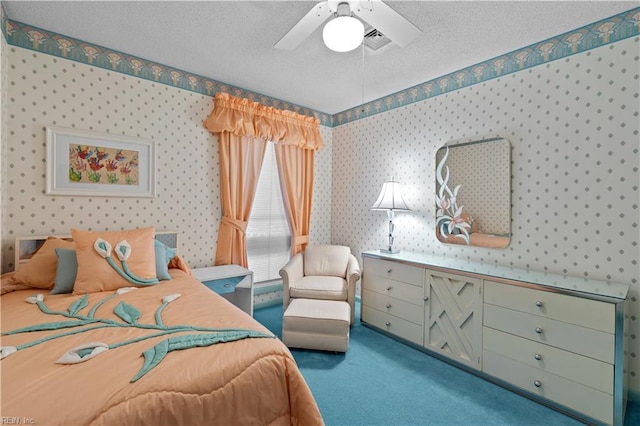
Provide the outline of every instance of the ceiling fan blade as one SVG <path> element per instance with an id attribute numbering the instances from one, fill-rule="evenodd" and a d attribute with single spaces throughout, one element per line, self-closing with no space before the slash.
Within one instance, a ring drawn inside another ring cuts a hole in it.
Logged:
<path id="1" fill-rule="evenodd" d="M 274 47 L 285 50 L 293 50 L 299 45 L 314 31 L 325 21 L 330 17 L 333 12 L 330 10 L 329 1 L 324 1 L 315 5 L 299 22 L 276 43 Z"/>
<path id="2" fill-rule="evenodd" d="M 389 6 L 380 0 L 369 0 L 367 1 L 360 1 L 358 7 L 352 9 L 353 13 L 386 36 L 401 47 L 405 46 L 418 37 L 423 31 L 410 22 Z"/>

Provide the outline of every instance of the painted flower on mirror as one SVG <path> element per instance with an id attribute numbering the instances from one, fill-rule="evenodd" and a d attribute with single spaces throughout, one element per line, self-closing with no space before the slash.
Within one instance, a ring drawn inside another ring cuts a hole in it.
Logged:
<path id="1" fill-rule="evenodd" d="M 448 186 L 450 176 L 449 167 L 445 164 L 449 154 L 449 147 L 444 147 L 446 148 L 444 156 L 438 164 L 436 171 L 437 184 L 436 204 L 437 208 L 436 215 L 436 232 L 439 232 L 445 238 L 452 236 L 463 239 L 468 245 L 470 242 L 469 231 L 471 227 L 470 223 L 463 217 L 463 206 L 457 206 L 457 195 L 461 188 L 461 185 L 454 186 L 453 192 Z M 445 176 L 441 175 L 444 168 Z"/>
<path id="2" fill-rule="evenodd" d="M 436 215 L 438 216 L 442 216 L 446 210 L 450 207 L 450 202 L 447 198 L 446 196 L 445 196 L 441 198 L 437 196 L 436 197 L 436 204 L 438 208 L 437 211 Z"/>

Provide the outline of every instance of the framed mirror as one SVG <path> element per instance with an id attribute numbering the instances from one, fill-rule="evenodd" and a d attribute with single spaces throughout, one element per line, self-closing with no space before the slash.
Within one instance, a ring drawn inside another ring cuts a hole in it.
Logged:
<path id="1" fill-rule="evenodd" d="M 511 237 L 511 146 L 508 140 L 503 138 L 496 138 L 467 142 L 449 142 L 436 151 L 436 236 L 439 241 L 446 244 L 454 244 L 493 248 L 505 248 L 509 245 Z"/>

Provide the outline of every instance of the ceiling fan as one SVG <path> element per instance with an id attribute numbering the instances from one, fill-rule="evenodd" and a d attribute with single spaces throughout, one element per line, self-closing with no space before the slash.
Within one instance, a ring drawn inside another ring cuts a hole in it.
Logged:
<path id="1" fill-rule="evenodd" d="M 317 3 L 300 21 L 275 44 L 276 49 L 293 50 L 298 46 L 313 32 L 328 19 L 333 17 L 325 27 L 325 33 L 330 24 L 344 17 L 348 17 L 353 14 L 374 28 L 401 47 L 405 46 L 419 36 L 423 32 L 381 0 L 369 0 L 361 1 L 330 0 Z M 358 46 L 362 41 L 363 33 L 355 46 L 350 49 L 336 51 L 348 51 Z M 326 34 L 323 35 L 327 46 L 331 48 L 327 42 Z"/>

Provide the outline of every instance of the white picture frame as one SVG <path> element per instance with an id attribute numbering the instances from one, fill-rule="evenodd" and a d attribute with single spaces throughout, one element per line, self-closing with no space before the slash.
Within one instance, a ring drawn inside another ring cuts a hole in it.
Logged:
<path id="1" fill-rule="evenodd" d="M 46 131 L 46 194 L 53 195 L 80 196 L 145 197 L 155 197 L 155 153 L 153 141 L 139 138 L 52 126 L 47 126 Z"/>

